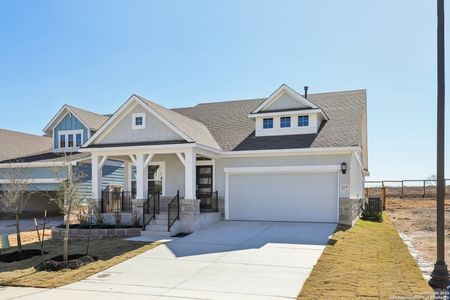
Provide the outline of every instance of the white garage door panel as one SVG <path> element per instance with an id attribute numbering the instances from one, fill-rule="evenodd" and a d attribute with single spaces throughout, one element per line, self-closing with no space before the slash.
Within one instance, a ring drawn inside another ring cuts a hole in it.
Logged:
<path id="1" fill-rule="evenodd" d="M 275 173 L 273 174 L 230 174 L 228 185 L 228 211 L 230 220 L 256 220 L 279 221 L 322 222 L 337 222 L 337 185 L 337 173 Z"/>

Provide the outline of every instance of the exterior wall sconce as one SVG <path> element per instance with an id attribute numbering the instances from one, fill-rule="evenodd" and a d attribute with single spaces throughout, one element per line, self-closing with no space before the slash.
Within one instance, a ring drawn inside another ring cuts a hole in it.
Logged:
<path id="1" fill-rule="evenodd" d="M 346 174 L 347 170 L 347 165 L 344 161 L 342 164 L 341 162 L 341 170 L 342 174 Z"/>

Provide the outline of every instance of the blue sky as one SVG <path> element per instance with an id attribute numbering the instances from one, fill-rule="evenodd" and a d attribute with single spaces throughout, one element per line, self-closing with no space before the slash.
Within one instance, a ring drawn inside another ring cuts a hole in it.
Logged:
<path id="1" fill-rule="evenodd" d="M 0 1 L 0 128 L 40 134 L 42 129 L 64 103 L 101 113 L 112 113 L 134 92 L 168 107 L 190 106 L 200 102 L 266 97 L 284 82 L 301 93 L 304 85 L 310 85 L 310 93 L 365 88 L 368 94 L 369 142 L 369 165 L 372 179 L 424 178 L 435 172 L 436 59 L 435 48 L 435 1 L 404 0 L 390 1 L 332 0 L 310 1 L 166 1 Z"/>

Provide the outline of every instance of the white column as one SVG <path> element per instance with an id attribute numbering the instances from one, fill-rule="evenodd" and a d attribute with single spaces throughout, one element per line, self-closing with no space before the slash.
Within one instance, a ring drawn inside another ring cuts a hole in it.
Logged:
<path id="1" fill-rule="evenodd" d="M 131 163 L 127 161 L 124 161 L 124 181 L 123 183 L 124 191 L 131 191 Z"/>
<path id="2" fill-rule="evenodd" d="M 184 153 L 185 171 L 185 199 L 196 199 L 196 153 L 192 150 Z"/>
<path id="3" fill-rule="evenodd" d="M 99 202 L 102 196 L 102 174 L 101 157 L 92 154 L 91 161 L 92 185 L 92 199 L 97 201 L 98 202 Z"/>
<path id="4" fill-rule="evenodd" d="M 145 171 L 144 162 L 144 154 L 137 154 L 136 157 L 136 199 L 145 199 L 144 194 L 145 196 L 144 185 L 144 175 Z"/>

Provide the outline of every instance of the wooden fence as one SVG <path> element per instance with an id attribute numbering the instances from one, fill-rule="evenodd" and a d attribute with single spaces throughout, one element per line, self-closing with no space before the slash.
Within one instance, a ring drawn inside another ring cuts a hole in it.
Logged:
<path id="1" fill-rule="evenodd" d="M 436 180 L 386 180 L 382 181 L 365 181 L 365 193 L 366 197 L 377 196 L 384 198 L 432 198 L 436 197 Z M 450 200 L 450 179 L 446 179 L 446 198 Z"/>

